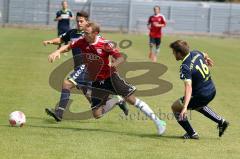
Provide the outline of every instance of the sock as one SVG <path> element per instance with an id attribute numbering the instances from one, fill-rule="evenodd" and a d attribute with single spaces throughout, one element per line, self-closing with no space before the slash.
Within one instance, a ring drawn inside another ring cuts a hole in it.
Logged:
<path id="1" fill-rule="evenodd" d="M 62 89 L 60 100 L 59 104 L 55 112 L 58 117 L 62 118 L 64 110 L 66 109 L 69 99 L 70 95 L 70 90 L 66 89 Z"/>
<path id="2" fill-rule="evenodd" d="M 158 126 L 161 121 L 155 114 L 151 108 L 144 102 L 139 99 L 136 98 L 136 101 L 134 105 L 138 108 L 148 117 L 152 120 L 153 120 L 154 123 Z"/>
<path id="3" fill-rule="evenodd" d="M 157 56 L 160 52 L 160 47 L 156 47 L 155 53 Z"/>
<path id="4" fill-rule="evenodd" d="M 151 49 L 151 52 L 154 53 L 155 53 L 156 50 L 154 45 Z"/>
<path id="5" fill-rule="evenodd" d="M 103 114 L 105 114 L 111 110 L 113 108 L 114 108 L 119 101 L 119 99 L 117 98 L 109 98 L 105 105 L 103 107 Z"/>
<path id="6" fill-rule="evenodd" d="M 190 124 L 186 116 L 185 119 L 180 121 L 179 122 L 179 117 L 180 113 L 174 113 L 174 115 L 177 121 L 188 134 L 189 135 L 193 135 L 195 132 L 191 125 Z"/>
<path id="7" fill-rule="evenodd" d="M 207 106 L 202 107 L 201 109 L 197 110 L 198 112 L 202 113 L 202 114 L 210 119 L 215 122 L 219 124 L 223 123 L 222 122 L 222 118 L 218 115 L 212 110 Z"/>

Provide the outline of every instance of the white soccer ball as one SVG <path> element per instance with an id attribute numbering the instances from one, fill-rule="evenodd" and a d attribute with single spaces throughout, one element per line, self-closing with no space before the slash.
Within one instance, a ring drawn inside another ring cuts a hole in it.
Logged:
<path id="1" fill-rule="evenodd" d="M 9 122 L 11 126 L 18 127 L 22 127 L 26 122 L 26 118 L 24 113 L 20 111 L 16 111 L 12 112 L 9 116 Z"/>

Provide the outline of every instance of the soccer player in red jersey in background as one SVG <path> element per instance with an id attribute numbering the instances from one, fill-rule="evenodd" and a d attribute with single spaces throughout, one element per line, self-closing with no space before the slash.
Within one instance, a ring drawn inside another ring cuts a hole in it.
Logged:
<path id="1" fill-rule="evenodd" d="M 49 62 L 53 62 L 56 58 L 60 58 L 61 53 L 66 52 L 74 48 L 80 48 L 84 54 L 82 59 L 86 65 L 88 70 L 89 76 L 92 82 L 92 96 L 91 94 L 92 111 L 93 115 L 96 119 L 101 117 L 110 110 L 111 110 L 118 101 L 113 99 L 108 99 L 109 95 L 113 94 L 120 95 L 129 103 L 139 109 L 148 117 L 154 122 L 157 128 L 159 135 L 163 134 L 166 128 L 166 123 L 158 118 L 157 116 L 149 106 L 149 105 L 144 102 L 133 95 L 136 89 L 135 87 L 128 83 L 123 79 L 119 75 L 116 69 L 119 65 L 125 61 L 123 55 L 107 40 L 98 35 L 100 31 L 100 27 L 94 23 L 89 22 L 85 30 L 84 37 L 80 38 L 80 39 L 62 47 L 49 55 Z M 111 55 L 115 60 L 110 64 L 108 59 Z"/>
<path id="2" fill-rule="evenodd" d="M 149 35 L 149 39 L 150 49 L 149 58 L 150 58 L 152 62 L 157 62 L 157 55 L 158 55 L 160 51 L 160 47 L 162 34 L 162 28 L 166 26 L 166 22 L 165 17 L 161 14 L 160 13 L 160 7 L 158 6 L 156 6 L 152 9 L 154 9 L 154 15 L 150 16 L 147 24 L 149 31 L 150 29 Z"/>

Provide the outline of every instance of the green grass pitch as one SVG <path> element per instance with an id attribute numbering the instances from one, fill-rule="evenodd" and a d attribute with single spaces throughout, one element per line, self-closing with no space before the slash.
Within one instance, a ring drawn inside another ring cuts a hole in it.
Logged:
<path id="1" fill-rule="evenodd" d="M 240 84 L 239 80 L 240 76 L 239 70 L 240 66 L 240 39 L 205 37 L 165 36 L 163 40 L 159 62 L 167 66 L 169 70 L 159 78 L 167 80 L 173 84 L 173 89 L 165 94 L 149 97 L 140 97 L 145 101 L 156 111 L 160 111 L 166 113 L 171 113 L 170 105 L 179 97 L 183 95 L 183 84 L 179 79 L 179 65 L 181 64 L 176 62 L 168 46 L 173 40 L 182 39 L 187 40 L 190 44 L 192 49 L 197 48 L 208 53 L 215 60 L 215 65 L 211 70 L 212 76 L 217 88 L 217 95 L 214 101 L 210 104 L 214 110 L 230 121 L 231 125 L 223 137 L 219 140 L 216 124 L 204 117 L 200 114 L 193 111 L 191 122 L 200 135 L 200 140 L 196 141 L 184 140 L 177 138 L 185 133 L 175 120 L 171 119 L 167 120 L 167 132 L 161 137 L 156 136 L 156 130 L 154 124 L 149 120 L 139 120 L 121 117 L 120 110 L 116 108 L 104 117 L 98 120 L 64 121 L 61 123 L 56 123 L 44 113 L 44 107 L 53 107 L 59 99 L 60 93 L 49 86 L 48 79 L 51 72 L 59 65 L 71 57 L 71 54 L 64 56 L 53 64 L 48 63 L 47 58 L 48 54 L 56 48 L 55 46 L 43 47 L 42 41 L 56 36 L 55 31 L 46 31 L 27 29 L 12 29 L 0 28 L 0 128 L 0 158 L 5 159 L 31 159 L 35 158 L 40 159 L 106 159 L 110 158 L 119 159 L 125 158 L 130 159 L 136 158 L 141 159 L 145 158 L 184 159 L 192 158 L 196 159 L 209 158 L 216 158 L 220 159 L 231 158 L 239 158 L 240 136 L 239 112 L 240 112 L 239 92 Z M 103 34 L 106 38 L 118 41 L 125 39 L 132 40 L 133 46 L 123 51 L 128 54 L 129 61 L 148 61 L 148 37 L 144 35 L 133 35 L 109 33 Z M 22 128 L 14 128 L 9 126 L 8 121 L 8 117 L 9 113 L 16 110 L 21 110 L 26 114 L 27 120 L 27 124 Z M 83 96 L 77 95 L 70 96 L 74 101 L 71 109 L 74 113 L 90 109 L 89 105 Z M 139 112 L 134 108 L 130 106 L 130 115 Z M 143 85 L 137 88 L 141 89 L 147 88 Z M 133 74 L 140 74 L 136 72 Z"/>

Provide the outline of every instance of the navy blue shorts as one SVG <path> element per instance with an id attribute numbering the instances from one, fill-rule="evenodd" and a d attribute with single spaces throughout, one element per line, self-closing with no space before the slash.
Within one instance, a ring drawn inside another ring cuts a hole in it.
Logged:
<path id="1" fill-rule="evenodd" d="M 206 96 L 192 96 L 192 97 L 189 103 L 188 108 L 188 109 L 192 109 L 192 110 L 206 106 L 213 100 L 216 94 L 216 91 L 213 91 L 213 92 Z M 184 97 L 181 97 L 180 100 L 181 103 L 185 102 L 184 101 Z"/>
<path id="2" fill-rule="evenodd" d="M 58 29 L 58 36 L 60 36 L 65 33 L 69 31 L 71 29 L 69 28 L 62 29 L 64 28 L 60 29 Z M 69 42 L 64 42 L 65 45 L 69 44 L 67 43 Z"/>
<path id="3" fill-rule="evenodd" d="M 58 28 L 58 36 L 59 36 L 69 31 L 71 29 L 69 28 Z"/>
<path id="4" fill-rule="evenodd" d="M 90 88 L 92 84 L 92 82 L 88 80 L 88 76 L 87 72 L 86 67 L 85 65 L 81 65 L 76 68 L 75 69 L 70 75 L 68 78 L 68 80 L 72 82 L 78 89 L 83 87 L 87 87 L 86 86 Z"/>
<path id="5" fill-rule="evenodd" d="M 157 38 L 149 37 L 149 42 L 151 46 L 153 44 L 156 45 L 157 47 L 160 46 L 161 42 L 161 38 Z"/>

